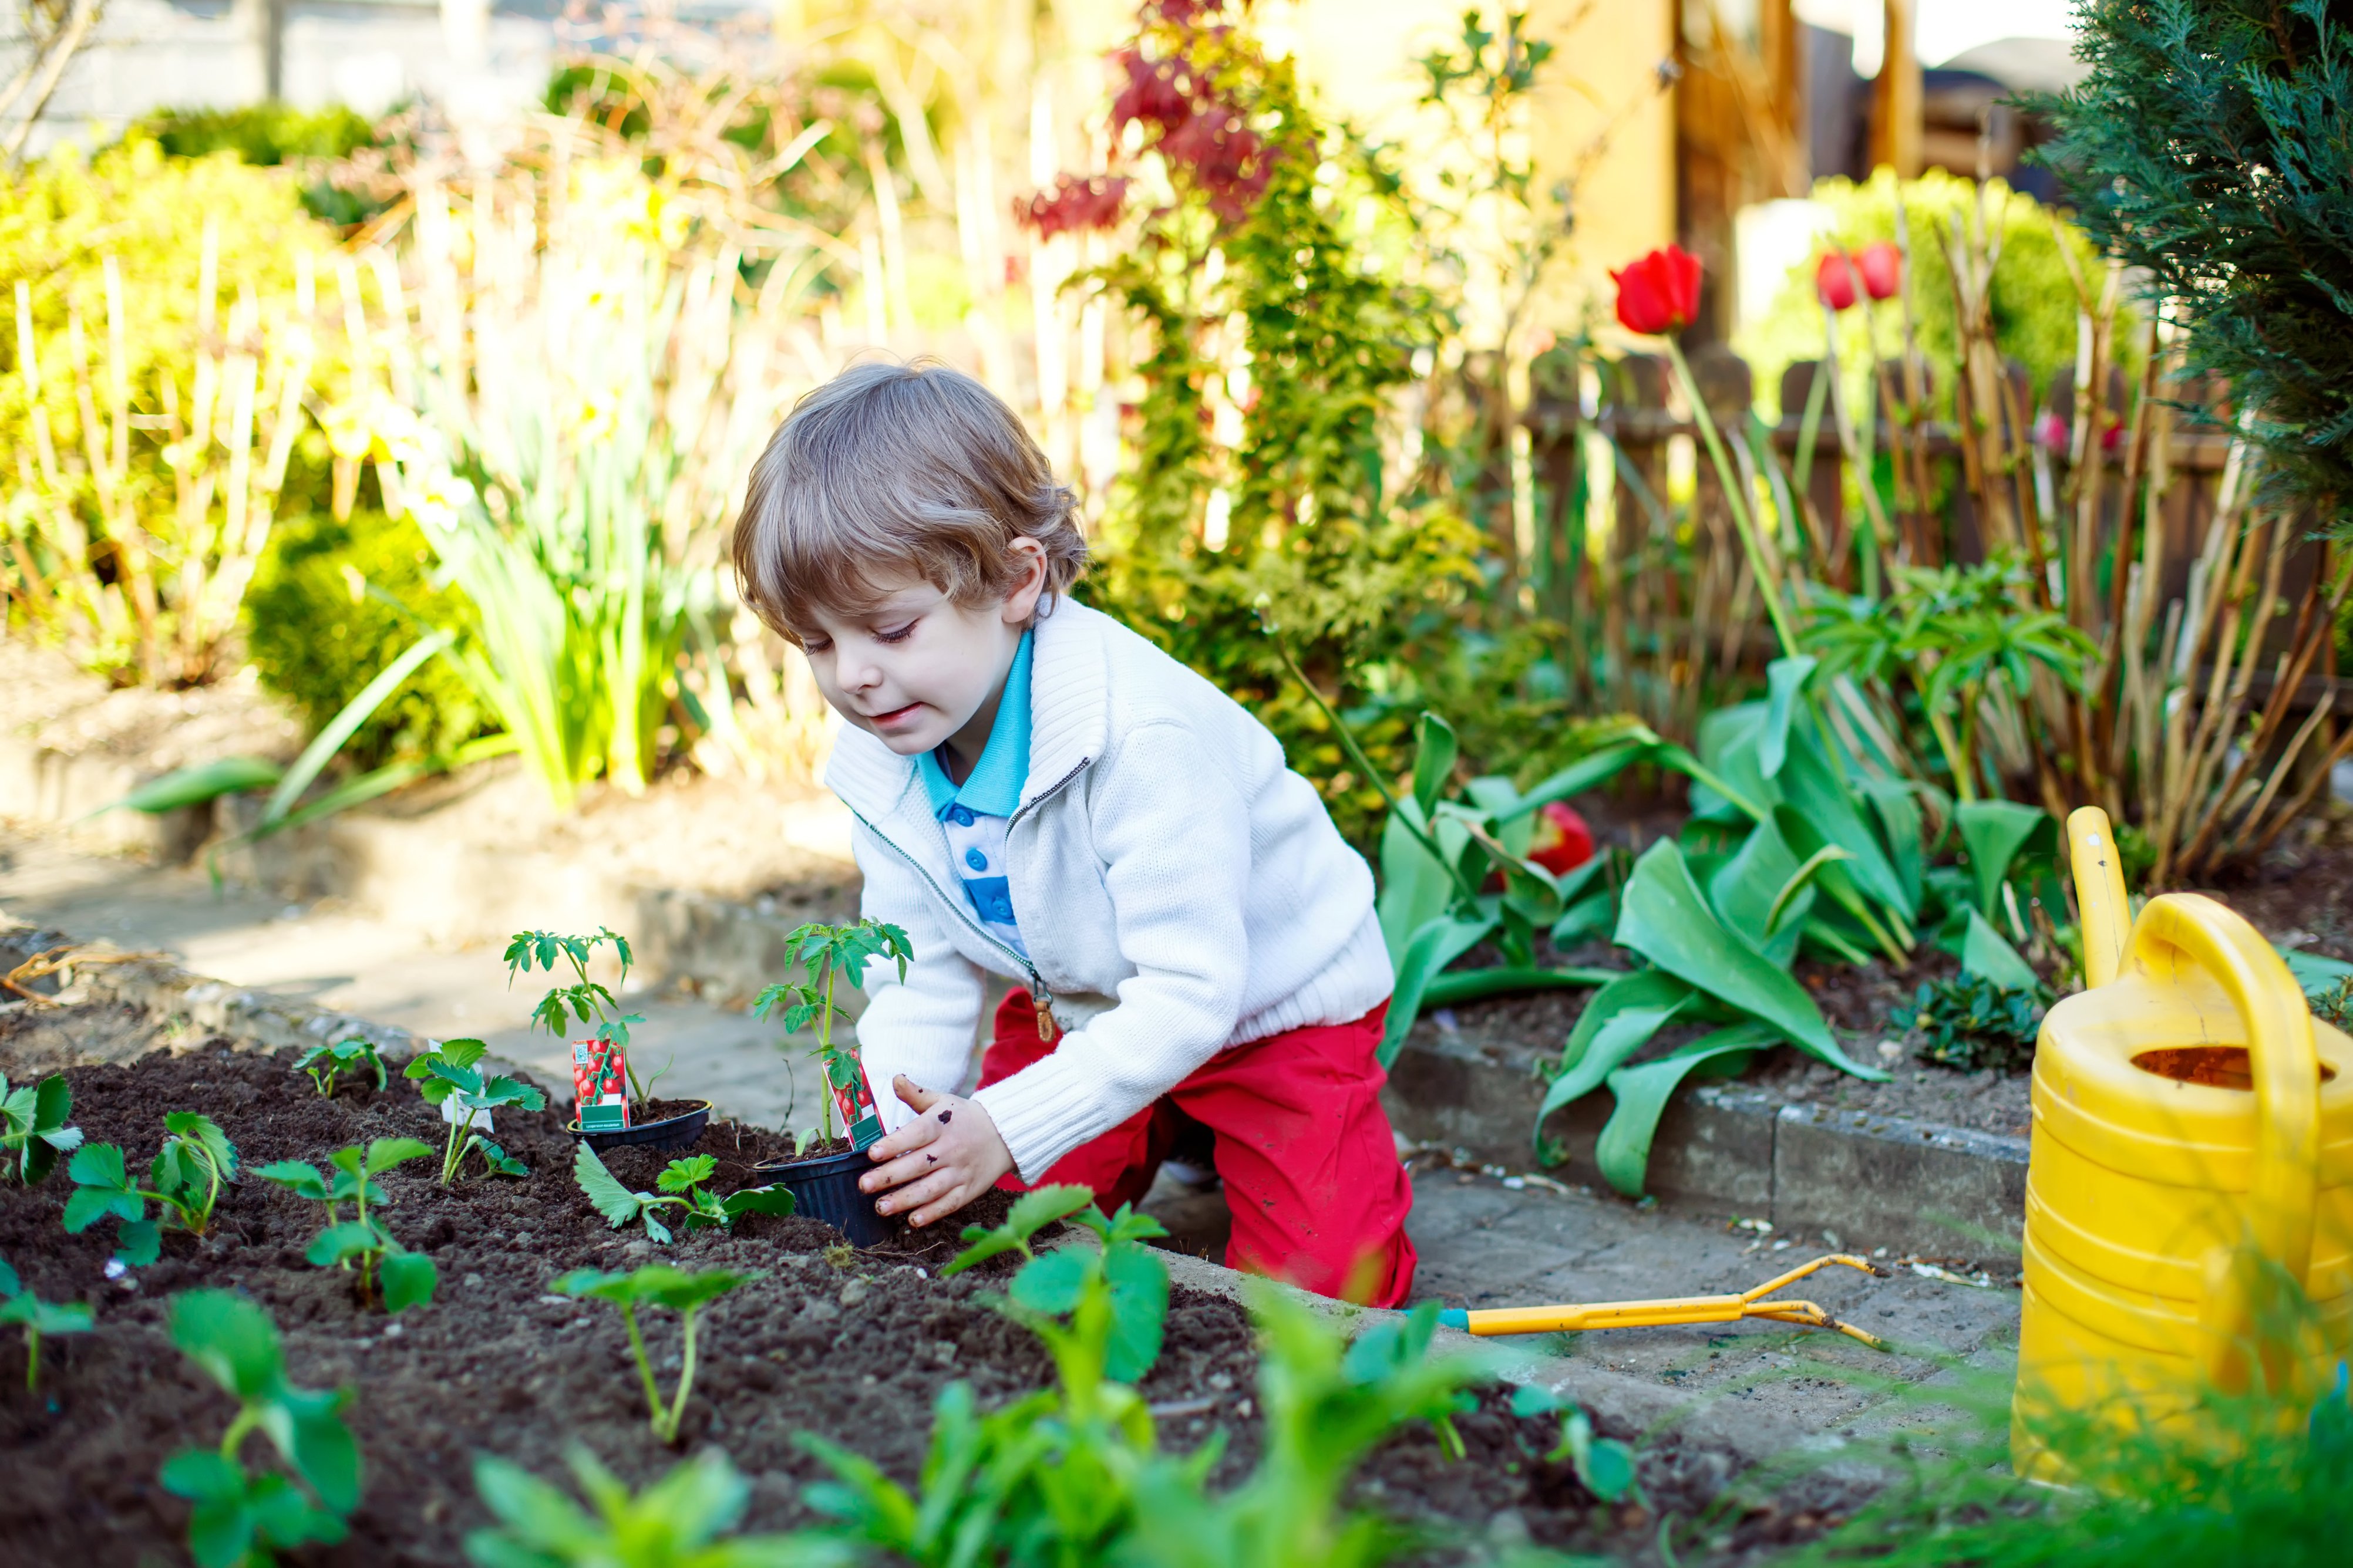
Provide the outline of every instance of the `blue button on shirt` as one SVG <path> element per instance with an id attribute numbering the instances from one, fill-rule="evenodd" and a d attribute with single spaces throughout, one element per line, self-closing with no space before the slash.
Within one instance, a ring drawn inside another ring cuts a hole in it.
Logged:
<path id="1" fill-rule="evenodd" d="M 933 810 L 941 822 L 951 857 L 968 868 L 961 880 L 977 919 L 996 936 L 1027 958 L 1027 950 L 1018 929 L 1003 861 L 1008 821 L 1018 806 L 1029 763 L 1030 728 L 1029 683 L 1032 636 L 1025 633 L 1016 651 L 989 738 L 978 761 L 961 787 L 951 781 L 934 752 L 920 754 L 915 763 Z"/>

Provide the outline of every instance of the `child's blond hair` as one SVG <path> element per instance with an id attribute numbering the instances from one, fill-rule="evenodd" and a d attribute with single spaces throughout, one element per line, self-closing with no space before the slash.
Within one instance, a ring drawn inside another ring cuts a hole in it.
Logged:
<path id="1" fill-rule="evenodd" d="M 798 400 L 754 467 L 732 545 L 742 596 L 768 625 L 794 641 L 815 626 L 813 611 L 860 616 L 908 579 L 919 577 L 967 608 L 1003 596 L 1022 573 L 1010 542 L 1018 535 L 1036 540 L 1045 553 L 1049 602 L 1082 574 L 1088 556 L 1071 491 L 1058 482 L 1048 459 L 1012 411 L 978 382 L 934 360 L 920 358 L 907 363 L 869 363 L 850 367 Z"/>

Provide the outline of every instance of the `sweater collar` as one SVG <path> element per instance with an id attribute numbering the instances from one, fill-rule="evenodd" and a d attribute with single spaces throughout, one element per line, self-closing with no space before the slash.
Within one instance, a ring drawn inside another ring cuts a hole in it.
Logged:
<path id="1" fill-rule="evenodd" d="M 1038 618 L 1028 639 L 1030 661 L 1029 765 L 1019 791 L 1021 806 L 1026 806 L 1066 781 L 1074 771 L 1103 753 L 1108 719 L 1106 616 L 1063 595 Z M 853 811 L 871 821 L 896 810 L 913 791 L 919 805 L 928 805 L 915 760 L 892 752 L 879 738 L 849 725 L 839 726 L 824 781 Z"/>

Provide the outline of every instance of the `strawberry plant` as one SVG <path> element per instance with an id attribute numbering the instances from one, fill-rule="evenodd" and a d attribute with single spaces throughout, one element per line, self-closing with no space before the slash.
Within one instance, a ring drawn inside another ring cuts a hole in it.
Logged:
<path id="1" fill-rule="evenodd" d="M 470 1532 L 464 1549 L 476 1568 L 848 1568 L 854 1559 L 836 1546 L 804 1536 L 726 1536 L 741 1521 L 750 1498 L 750 1485 L 722 1452 L 712 1448 L 679 1464 L 636 1495 L 583 1447 L 574 1446 L 565 1456 L 589 1508 L 511 1462 L 485 1454 L 475 1458 L 477 1492 L 498 1522 L 496 1528 Z"/>
<path id="2" fill-rule="evenodd" d="M 776 1185 L 743 1189 L 721 1198 L 702 1186 L 716 1172 L 717 1161 L 708 1154 L 674 1159 L 657 1175 L 658 1193 L 632 1192 L 610 1173 L 592 1147 L 583 1142 L 576 1150 L 574 1173 L 578 1185 L 615 1229 L 639 1219 L 650 1239 L 667 1244 L 673 1236 L 657 1215 L 661 1209 L 677 1208 L 681 1223 L 690 1228 L 730 1227 L 745 1214 L 792 1215 L 796 1205 L 791 1191 Z"/>
<path id="3" fill-rule="evenodd" d="M 294 1065 L 310 1078 L 321 1098 L 332 1098 L 340 1078 L 348 1072 L 355 1081 L 363 1073 L 372 1078 L 379 1092 L 387 1087 L 387 1073 L 378 1047 L 371 1041 L 353 1039 L 330 1044 L 315 1044 L 304 1051 Z"/>
<path id="4" fill-rule="evenodd" d="M 829 1148 L 834 1139 L 833 1113 L 837 1100 L 856 1104 L 863 1093 L 862 1068 L 856 1045 L 836 1045 L 833 1035 L 834 1020 L 849 1016 L 837 1001 L 838 983 L 845 980 L 853 988 L 861 988 L 865 967 L 878 957 L 894 960 L 902 981 L 913 953 L 903 929 L 868 918 L 848 924 L 807 923 L 786 937 L 788 960 L 803 966 L 806 982 L 785 981 L 766 986 L 754 1000 L 754 1015 L 765 1020 L 779 1006 L 785 1029 L 795 1034 L 815 1024 L 819 1037 L 816 1049 L 829 1091 L 819 1099 L 823 1145 Z"/>
<path id="5" fill-rule="evenodd" d="M 765 1275 L 716 1270 L 689 1274 L 668 1265 L 655 1263 L 621 1275 L 585 1268 L 569 1272 L 550 1282 L 553 1293 L 607 1300 L 619 1309 L 641 1376 L 654 1435 L 664 1444 L 674 1444 L 695 1374 L 697 1357 L 697 1317 L 703 1307 L 720 1296 Z M 665 1408 L 646 1347 L 638 1314 L 641 1306 L 662 1306 L 681 1314 L 682 1328 L 681 1366 L 673 1396 Z"/>
<path id="6" fill-rule="evenodd" d="M 193 1502 L 188 1547 L 198 1568 L 267 1568 L 278 1551 L 311 1543 L 334 1544 L 345 1537 L 344 1519 L 359 1505 L 362 1478 L 359 1450 L 344 1417 L 351 1393 L 305 1390 L 288 1382 L 277 1331 L 269 1317 L 251 1301 L 226 1291 L 204 1289 L 183 1292 L 171 1304 L 170 1327 L 174 1345 L 240 1405 L 218 1447 L 182 1450 L 166 1462 L 160 1476 L 164 1489 Z M 271 1471 L 249 1476 L 240 1457 L 246 1439 L 257 1431 L 267 1436 L 293 1477 Z"/>
<path id="7" fill-rule="evenodd" d="M 60 1153 L 69 1153 L 82 1143 L 80 1130 L 66 1124 L 71 1110 L 71 1090 L 62 1075 L 49 1075 L 37 1084 L 10 1089 L 5 1074 L 0 1074 L 0 1164 L 13 1171 L 18 1180 L 29 1184 L 45 1179 Z"/>
<path id="8" fill-rule="evenodd" d="M 441 1108 L 449 1128 L 439 1180 L 445 1186 L 456 1182 L 467 1153 L 480 1151 L 493 1173 L 527 1174 L 519 1163 L 473 1131 L 477 1117 L 505 1105 L 536 1112 L 546 1105 L 543 1092 L 506 1075 L 485 1077 L 479 1066 L 489 1048 L 480 1039 L 448 1040 L 412 1060 L 404 1070 L 404 1078 L 422 1080 L 420 1093 L 427 1102 Z"/>
<path id="9" fill-rule="evenodd" d="M 504 953 L 511 987 L 516 975 L 536 968 L 555 975 L 561 963 L 574 974 L 574 984 L 552 987 L 533 1008 L 532 1021 L 560 1039 L 565 1037 L 573 1022 L 596 1023 L 592 1038 L 621 1047 L 636 1107 L 641 1108 L 650 1100 L 649 1084 L 639 1080 L 627 1056 L 630 1026 L 645 1021 L 641 1014 L 622 1014 L 614 992 L 589 978 L 587 969 L 596 947 L 610 943 L 619 964 L 618 984 L 624 987 L 634 958 L 627 939 L 602 927 L 594 936 L 569 936 L 537 931 L 515 933 Z"/>
<path id="10" fill-rule="evenodd" d="M 1524 1419 L 1556 1413 L 1563 1418 L 1559 1443 L 1541 1458 L 1550 1464 L 1568 1460 L 1580 1482 L 1599 1500 L 1611 1504 L 1630 1496 L 1642 1501 L 1633 1449 L 1621 1441 L 1596 1436 L 1589 1415 L 1578 1405 L 1538 1385 L 1528 1384 L 1514 1389 L 1510 1405 L 1512 1414 Z"/>
<path id="11" fill-rule="evenodd" d="M 37 1391 L 41 1342 L 44 1336 L 90 1332 L 94 1323 L 91 1308 L 86 1303 L 61 1304 L 45 1302 L 25 1288 L 13 1268 L 0 1259 L 0 1327 L 13 1324 L 24 1328 L 27 1352 L 26 1385 L 28 1392 Z"/>
<path id="12" fill-rule="evenodd" d="M 129 1174 L 122 1149 L 111 1144 L 88 1144 L 74 1152 L 68 1173 L 78 1187 L 67 1202 L 63 1224 L 69 1234 L 79 1234 L 111 1215 L 119 1219 L 115 1258 L 130 1268 L 153 1263 L 159 1254 L 162 1226 L 202 1236 L 208 1228 L 223 1182 L 237 1179 L 237 1152 L 215 1122 L 199 1113 L 182 1111 L 166 1115 L 167 1138 L 150 1164 L 146 1187 L 140 1186 Z M 161 1218 L 150 1220 L 145 1210 L 151 1201 L 158 1206 Z"/>
<path id="13" fill-rule="evenodd" d="M 380 1279 L 383 1305 L 393 1313 L 429 1301 L 438 1279 L 431 1258 L 404 1250 L 382 1222 L 369 1215 L 369 1203 L 386 1199 L 375 1176 L 409 1160 L 431 1156 L 430 1145 L 410 1138 L 389 1138 L 336 1151 L 329 1156 L 332 1175 L 302 1162 L 284 1161 L 256 1168 L 254 1174 L 324 1205 L 326 1225 L 306 1251 L 306 1259 L 316 1267 L 358 1268 L 358 1292 L 364 1303 L 375 1295 Z M 340 1205 L 353 1204 L 353 1218 L 342 1220 Z"/>

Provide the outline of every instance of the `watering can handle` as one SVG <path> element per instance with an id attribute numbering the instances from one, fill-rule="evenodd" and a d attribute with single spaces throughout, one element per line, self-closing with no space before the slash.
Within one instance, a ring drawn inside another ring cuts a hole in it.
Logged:
<path id="1" fill-rule="evenodd" d="M 2116 977 L 2133 920 L 2122 873 L 2121 859 L 2108 816 L 2099 806 L 2084 806 L 2071 813 L 2066 823 L 2073 878 L 2076 891 L 2086 987 L 2097 988 Z"/>
<path id="2" fill-rule="evenodd" d="M 2194 894 L 2169 894 L 2151 900 L 2132 929 L 2124 957 L 2125 969 L 2165 980 L 2184 970 L 2202 971 L 2225 991 L 2245 1028 L 2257 1110 L 2253 1170 L 2247 1202 L 2246 1238 L 2254 1256 L 2223 1258 L 2211 1265 L 2201 1318 L 2209 1331 L 2209 1372 L 2228 1387 L 2242 1382 L 2243 1349 L 2256 1330 L 2251 1261 L 2285 1271 L 2300 1285 L 2306 1279 L 2316 1206 L 2320 1141 L 2319 1065 L 2306 999 L 2275 949 L 2239 915 L 2214 900 Z M 2085 921 L 2088 962 L 2092 923 Z"/>

